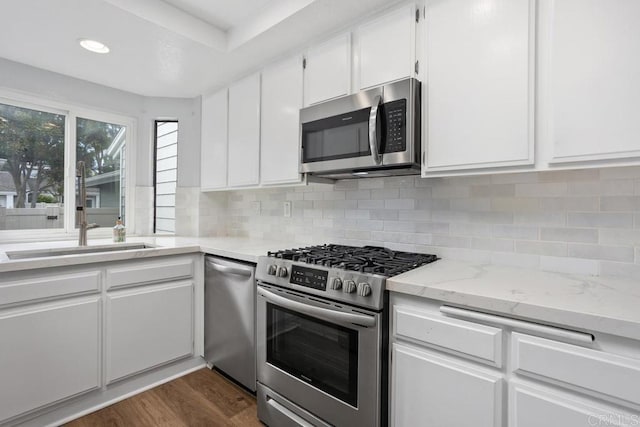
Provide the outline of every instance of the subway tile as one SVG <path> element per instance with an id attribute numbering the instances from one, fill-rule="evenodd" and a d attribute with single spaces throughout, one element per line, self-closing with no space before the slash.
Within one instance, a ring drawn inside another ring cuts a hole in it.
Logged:
<path id="1" fill-rule="evenodd" d="M 515 225 L 505 224 L 497 224 L 493 226 L 492 231 L 493 237 L 506 238 L 510 238 L 522 240 L 537 240 L 539 236 L 539 228 L 532 226 Z"/>
<path id="2" fill-rule="evenodd" d="M 450 206 L 451 210 L 472 211 L 491 211 L 491 199 L 487 198 L 466 198 L 464 199 L 451 199 Z"/>
<path id="3" fill-rule="evenodd" d="M 549 227 L 542 227 L 540 233 L 540 239 L 548 241 L 579 242 L 577 243 L 598 243 L 598 230 L 587 228 L 571 228 Z"/>
<path id="4" fill-rule="evenodd" d="M 607 196 L 605 197 L 601 197 L 600 202 L 600 210 L 603 211 L 627 211 L 627 212 L 640 210 L 640 196 Z"/>
<path id="5" fill-rule="evenodd" d="M 384 179 L 383 188 L 403 188 L 414 187 L 415 184 L 414 177 L 410 176 L 399 176 L 395 177 L 391 177 Z"/>
<path id="6" fill-rule="evenodd" d="M 567 224 L 572 227 L 618 228 L 633 228 L 633 216 L 629 213 L 614 213 L 592 212 L 569 212 Z"/>
<path id="7" fill-rule="evenodd" d="M 482 237 L 490 237 L 492 233 L 492 226 L 489 224 L 472 223 L 458 222 L 452 222 L 449 226 L 449 232 L 453 235 L 465 236 Z"/>
<path id="8" fill-rule="evenodd" d="M 540 257 L 536 255 L 508 252 L 490 252 L 491 256 L 491 263 L 493 264 L 513 267 L 534 269 L 539 268 L 540 262 Z"/>
<path id="9" fill-rule="evenodd" d="M 329 192 L 324 192 L 324 200 L 345 200 L 346 196 L 346 192 L 344 191 L 327 191 Z"/>
<path id="10" fill-rule="evenodd" d="M 323 200 L 324 198 L 324 193 L 322 192 L 306 192 L 308 193 L 304 193 L 304 200 Z"/>
<path id="11" fill-rule="evenodd" d="M 415 231 L 419 233 L 444 234 L 449 234 L 449 223 L 438 222 L 427 221 L 423 222 L 415 222 Z"/>
<path id="12" fill-rule="evenodd" d="M 591 197 L 540 197 L 540 210 L 548 212 L 569 211 L 578 211 L 582 212 L 587 211 L 599 211 L 600 198 L 596 196 Z"/>
<path id="13" fill-rule="evenodd" d="M 578 258 L 546 256 L 541 256 L 540 261 L 540 267 L 542 270 L 562 273 L 582 275 L 589 275 L 593 276 L 598 275 L 599 269 L 599 265 L 598 261 Z"/>
<path id="14" fill-rule="evenodd" d="M 509 252 L 514 252 L 514 241 L 510 239 L 498 239 L 479 237 L 473 237 L 471 240 L 471 248 L 475 249 L 492 251 Z"/>
<path id="15" fill-rule="evenodd" d="M 370 199 L 371 197 L 371 191 L 369 190 L 350 190 L 345 192 L 345 197 L 346 199 L 355 200 L 363 200 Z"/>
<path id="16" fill-rule="evenodd" d="M 634 248 L 630 246 L 609 246 L 571 243 L 568 246 L 568 255 L 571 257 L 624 262 L 633 263 L 634 261 Z"/>
<path id="17" fill-rule="evenodd" d="M 444 210 L 431 210 L 432 220 L 436 221 L 445 222 L 470 222 L 471 212 L 464 212 Z"/>
<path id="18" fill-rule="evenodd" d="M 422 188 L 399 188 L 399 197 L 402 198 L 425 199 L 431 198 L 432 192 L 432 187 L 426 187 Z"/>
<path id="19" fill-rule="evenodd" d="M 423 221 L 430 220 L 432 215 L 431 216 L 431 211 L 427 210 L 400 210 L 399 213 L 399 220 L 404 221 Z"/>
<path id="20" fill-rule="evenodd" d="M 636 280 L 640 280 L 640 265 L 636 264 L 622 263 L 618 262 L 606 261 L 600 261 L 600 274 L 604 276 L 614 276 L 628 278 Z"/>
<path id="21" fill-rule="evenodd" d="M 384 221 L 384 231 L 389 231 L 412 232 L 416 232 L 416 222 L 398 221 Z"/>
<path id="22" fill-rule="evenodd" d="M 423 199 L 421 200 L 417 200 L 416 208 L 422 210 L 450 210 L 450 199 Z"/>
<path id="23" fill-rule="evenodd" d="M 470 186 L 455 186 L 446 185 L 442 186 L 437 186 L 432 188 L 432 198 L 465 198 L 470 196 Z"/>
<path id="24" fill-rule="evenodd" d="M 567 182 L 551 182 L 549 183 L 524 183 L 515 185 L 515 194 L 519 197 L 540 197 L 563 196 L 567 194 Z"/>
<path id="25" fill-rule="evenodd" d="M 470 195 L 473 197 L 515 197 L 515 184 L 494 184 L 490 185 L 471 185 Z"/>
<path id="26" fill-rule="evenodd" d="M 370 192 L 371 198 L 376 200 L 397 199 L 399 196 L 399 190 L 397 189 L 372 189 Z"/>
<path id="27" fill-rule="evenodd" d="M 384 209 L 385 204 L 385 200 L 359 200 L 358 199 L 357 204 L 358 209 Z"/>
<path id="28" fill-rule="evenodd" d="M 604 168 L 600 169 L 600 179 L 604 180 L 615 179 L 627 179 L 640 178 L 640 167 L 636 166 L 630 167 L 612 167 Z"/>
<path id="29" fill-rule="evenodd" d="M 345 238 L 352 239 L 363 239 L 367 240 L 371 239 L 371 231 L 365 230 L 345 230 L 345 235 L 344 233 Z"/>
<path id="30" fill-rule="evenodd" d="M 333 188 L 335 190 L 354 190 L 358 188 L 358 180 L 356 179 L 346 179 L 344 180 L 339 180 L 334 183 Z"/>
<path id="31" fill-rule="evenodd" d="M 627 229 L 603 229 L 599 231 L 600 235 L 599 243 L 603 244 L 620 245 L 625 245 L 640 246 L 640 229 L 635 229 L 631 230 Z"/>
<path id="32" fill-rule="evenodd" d="M 345 213 L 345 218 L 367 219 L 371 218 L 370 217 L 370 212 L 369 210 L 357 209 L 347 209 L 343 212 Z"/>
<path id="33" fill-rule="evenodd" d="M 461 248 L 470 248 L 471 242 L 471 238 L 463 236 L 437 235 L 431 235 L 431 244 L 435 246 L 443 246 Z"/>
<path id="34" fill-rule="evenodd" d="M 539 178 L 540 182 L 567 182 L 594 181 L 600 179 L 600 174 L 598 169 L 575 169 L 573 170 L 569 170 L 547 171 L 541 172 Z"/>
<path id="35" fill-rule="evenodd" d="M 399 216 L 398 210 L 388 210 L 380 209 L 382 210 L 374 209 L 370 211 L 370 218 L 373 220 L 398 220 Z"/>
<path id="36" fill-rule="evenodd" d="M 515 251 L 519 253 L 523 253 L 539 255 L 556 256 L 568 256 L 568 244 L 563 242 L 550 242 L 534 241 L 528 240 L 530 241 L 515 241 Z"/>
<path id="37" fill-rule="evenodd" d="M 415 199 L 392 199 L 385 201 L 385 209 L 392 209 L 401 210 L 406 209 L 406 210 L 415 208 Z"/>
<path id="38" fill-rule="evenodd" d="M 540 203 L 538 198 L 511 197 L 509 198 L 500 197 L 491 199 L 491 207 L 493 211 L 518 212 L 527 212 L 538 211 L 540 208 Z"/>
<path id="39" fill-rule="evenodd" d="M 471 222 L 475 222 L 495 224 L 509 224 L 513 223 L 513 213 L 509 212 L 470 212 L 469 217 Z"/>
<path id="40" fill-rule="evenodd" d="M 380 189 L 384 188 L 384 178 L 365 178 L 363 179 L 359 179 L 357 180 L 359 189 Z"/>
<path id="41" fill-rule="evenodd" d="M 566 225 L 566 213 L 562 212 L 514 212 L 514 224 L 533 224 L 541 226 L 562 226 Z"/>

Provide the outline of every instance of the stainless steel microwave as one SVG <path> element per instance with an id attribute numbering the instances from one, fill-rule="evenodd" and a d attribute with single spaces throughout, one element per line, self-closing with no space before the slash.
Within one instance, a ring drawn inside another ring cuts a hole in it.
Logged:
<path id="1" fill-rule="evenodd" d="M 335 179 L 340 179 L 373 176 L 408 175 L 420 173 L 421 140 L 420 136 L 421 110 L 421 83 L 412 77 L 391 84 L 363 91 L 353 95 L 324 102 L 300 110 L 301 134 L 301 151 L 300 172 Z"/>

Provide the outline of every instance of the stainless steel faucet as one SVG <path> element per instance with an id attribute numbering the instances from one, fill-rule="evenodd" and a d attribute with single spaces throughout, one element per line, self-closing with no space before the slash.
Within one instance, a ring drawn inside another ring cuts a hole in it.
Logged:
<path id="1" fill-rule="evenodd" d="M 76 202 L 76 224 L 79 228 L 79 237 L 78 246 L 87 246 L 87 230 L 90 229 L 99 227 L 100 226 L 94 223 L 88 224 L 86 214 L 86 189 L 85 174 L 86 170 L 84 161 L 77 162 L 76 177 L 78 180 L 78 196 Z"/>

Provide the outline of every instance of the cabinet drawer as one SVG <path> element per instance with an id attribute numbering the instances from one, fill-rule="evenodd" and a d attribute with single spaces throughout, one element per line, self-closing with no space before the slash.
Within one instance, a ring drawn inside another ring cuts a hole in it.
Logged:
<path id="1" fill-rule="evenodd" d="M 100 271 L 90 271 L 74 274 L 61 275 L 50 277 L 43 277 L 24 280 L 19 280 L 0 285 L 0 306 L 54 297 L 65 296 L 99 291 L 100 281 Z"/>
<path id="2" fill-rule="evenodd" d="M 119 288 L 144 283 L 161 282 L 189 278 L 193 276 L 194 268 L 194 263 L 192 258 L 174 258 L 133 264 L 125 266 L 109 268 L 106 271 L 106 279 L 107 289 Z"/>
<path id="3" fill-rule="evenodd" d="M 439 315 L 425 312 L 404 306 L 394 306 L 393 315 L 393 332 L 396 337 L 408 339 L 453 352 L 464 357 L 469 357 L 498 367 L 502 367 L 502 329 L 451 318 L 446 318 Z"/>
<path id="4" fill-rule="evenodd" d="M 607 353 L 596 350 L 517 333 L 513 333 L 512 347 L 514 371 L 519 374 L 535 377 L 572 388 L 578 387 L 599 395 L 634 403 L 640 405 L 640 360 Z"/>

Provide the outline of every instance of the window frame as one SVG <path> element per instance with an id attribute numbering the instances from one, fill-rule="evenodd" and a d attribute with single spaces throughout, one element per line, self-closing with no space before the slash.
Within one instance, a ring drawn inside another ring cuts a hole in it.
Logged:
<path id="1" fill-rule="evenodd" d="M 153 225 L 152 232 L 154 235 L 158 235 L 156 230 L 157 226 L 157 169 L 158 131 L 158 123 L 178 123 L 178 144 L 179 142 L 179 119 L 175 118 L 168 118 L 164 119 L 160 118 L 155 119 L 153 123 L 153 194 Z M 174 233 L 163 233 L 159 236 L 175 236 L 176 234 L 174 229 Z"/>
<path id="2" fill-rule="evenodd" d="M 62 228 L 54 229 L 32 229 L 0 230 L 0 242 L 23 242 L 65 240 L 77 238 L 78 232 L 75 226 L 75 196 L 68 197 L 75 194 L 76 145 L 77 141 L 76 136 L 77 118 L 80 118 L 110 123 L 126 127 L 125 162 L 125 216 L 127 220 L 127 229 L 130 234 L 135 234 L 135 171 L 133 167 L 136 163 L 137 131 L 137 118 L 78 105 L 54 101 L 32 95 L 0 88 L 0 103 L 17 107 L 30 109 L 65 116 L 64 159 L 64 223 Z M 89 231 L 89 239 L 109 238 L 112 234 L 112 230 L 106 226 Z"/>

